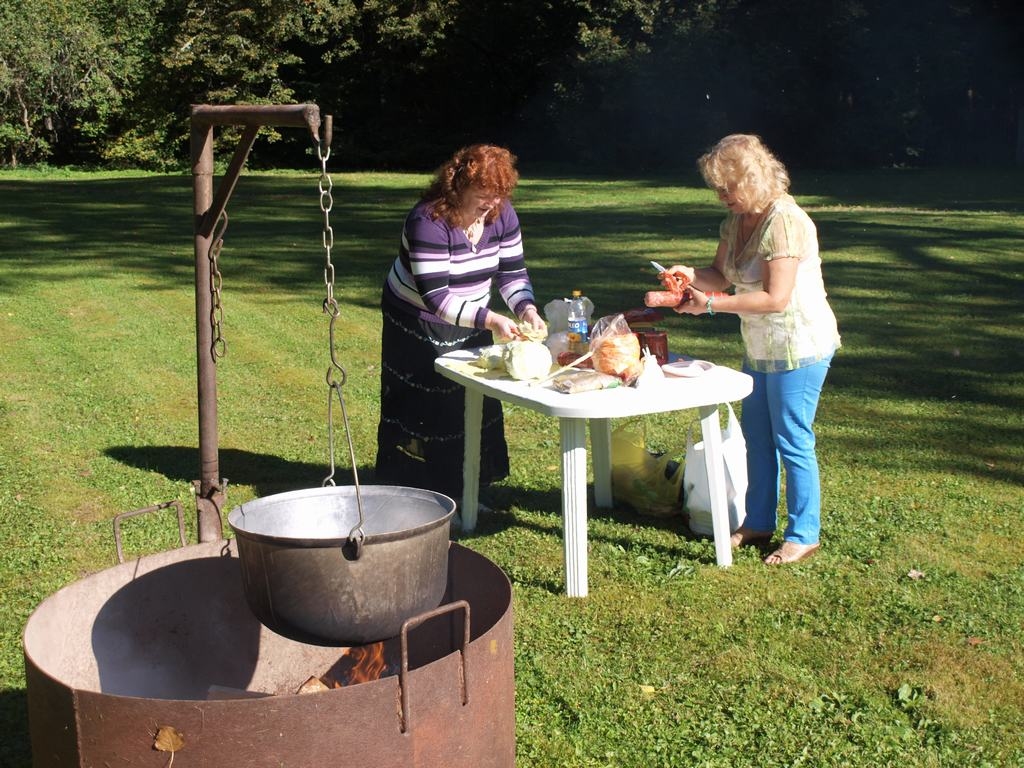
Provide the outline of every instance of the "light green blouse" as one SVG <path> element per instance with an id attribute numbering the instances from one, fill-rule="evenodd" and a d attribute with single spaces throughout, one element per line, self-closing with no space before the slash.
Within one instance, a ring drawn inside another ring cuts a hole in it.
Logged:
<path id="1" fill-rule="evenodd" d="M 836 319 L 828 303 L 822 276 L 816 229 L 810 218 L 788 194 L 774 202 L 746 244 L 739 243 L 740 216 L 730 213 L 721 224 L 720 237 L 728 246 L 723 275 L 734 284 L 736 295 L 762 290 L 764 262 L 779 258 L 795 258 L 799 260 L 795 284 L 789 304 L 782 312 L 766 314 L 740 314 L 742 336 L 745 344 L 747 365 L 757 372 L 780 372 L 813 364 L 831 355 L 841 345 Z"/>

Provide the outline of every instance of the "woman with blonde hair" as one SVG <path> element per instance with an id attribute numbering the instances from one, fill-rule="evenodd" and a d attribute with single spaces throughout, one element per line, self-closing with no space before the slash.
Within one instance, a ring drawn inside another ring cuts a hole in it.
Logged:
<path id="1" fill-rule="evenodd" d="M 699 268 L 677 265 L 667 270 L 690 281 L 690 299 L 675 308 L 676 312 L 694 315 L 738 314 L 745 348 L 743 370 L 754 378 L 753 392 L 743 402 L 741 422 L 747 445 L 748 484 L 745 523 L 732 534 L 733 547 L 768 542 L 775 534 L 780 487 L 780 460 L 786 475 L 786 502 L 788 518 L 781 545 L 764 560 L 769 565 L 795 562 L 813 555 L 819 547 L 821 505 L 819 472 L 813 427 L 818 402 L 831 360 L 840 343 L 836 320 L 826 297 L 815 225 L 790 194 L 787 169 L 755 135 L 735 134 L 722 139 L 697 161 L 703 179 L 729 211 L 720 226 L 718 247 L 711 266 Z M 732 295 L 712 296 L 708 292 L 722 292 L 734 288 Z"/>
<path id="2" fill-rule="evenodd" d="M 520 335 L 519 321 L 539 330 L 544 329 L 525 264 L 520 222 L 510 200 L 518 181 L 515 156 L 505 148 L 478 143 L 459 150 L 437 170 L 431 182 L 405 220 L 398 252 L 387 275 L 382 294 L 381 404 L 375 477 L 377 482 L 431 489 L 459 499 L 462 494 L 464 435 L 464 388 L 435 372 L 433 363 L 438 356 L 455 350 L 485 346 Z M 485 397 L 482 422 L 480 479 L 485 483 L 504 478 L 509 473 L 501 403 Z M 488 308 L 494 287 L 516 320 Z"/>

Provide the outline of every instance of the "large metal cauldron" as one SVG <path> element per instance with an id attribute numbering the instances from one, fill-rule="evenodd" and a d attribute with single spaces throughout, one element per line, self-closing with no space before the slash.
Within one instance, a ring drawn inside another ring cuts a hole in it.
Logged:
<path id="1" fill-rule="evenodd" d="M 246 598 L 256 617 L 270 629 L 300 642 L 348 645 L 364 644 L 397 635 L 404 620 L 438 606 L 445 590 L 450 523 L 456 504 L 451 498 L 432 491 L 396 486 L 360 486 L 358 499 L 355 486 L 331 486 L 267 496 L 241 505 L 229 513 L 228 521 L 236 535 Z"/>

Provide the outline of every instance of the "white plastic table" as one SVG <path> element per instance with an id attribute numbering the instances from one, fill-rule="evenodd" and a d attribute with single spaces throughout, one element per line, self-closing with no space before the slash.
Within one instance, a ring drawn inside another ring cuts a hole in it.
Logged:
<path id="1" fill-rule="evenodd" d="M 475 529 L 479 499 L 480 441 L 483 396 L 519 405 L 559 419 L 562 460 L 562 510 L 567 594 L 572 597 L 587 596 L 587 476 L 586 425 L 589 420 L 594 478 L 594 497 L 597 507 L 612 507 L 611 472 L 611 419 L 697 408 L 701 423 L 712 508 L 712 521 L 717 565 L 731 566 L 732 557 L 718 405 L 740 400 L 752 391 L 752 377 L 727 367 L 715 366 L 694 378 L 673 377 L 645 388 L 620 387 L 597 391 L 567 394 L 554 390 L 550 384 L 538 386 L 488 372 L 471 364 L 478 356 L 475 350 L 464 350 L 439 357 L 434 364 L 437 372 L 465 387 L 465 431 L 464 486 L 460 519 L 463 531 Z"/>

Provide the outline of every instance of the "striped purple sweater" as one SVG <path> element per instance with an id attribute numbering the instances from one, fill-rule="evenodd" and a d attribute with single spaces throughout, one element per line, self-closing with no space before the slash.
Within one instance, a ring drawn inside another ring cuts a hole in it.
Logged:
<path id="1" fill-rule="evenodd" d="M 472 246 L 462 229 L 449 226 L 443 219 L 431 220 L 430 215 L 431 203 L 421 202 L 410 213 L 405 222 L 398 255 L 387 277 L 384 300 L 402 311 L 419 315 L 422 319 L 465 327 L 483 328 L 493 283 L 508 306 L 517 317 L 531 304 L 535 304 L 533 291 L 525 265 L 519 219 L 512 206 L 506 201 L 498 218 L 486 226 L 476 247 Z"/>

